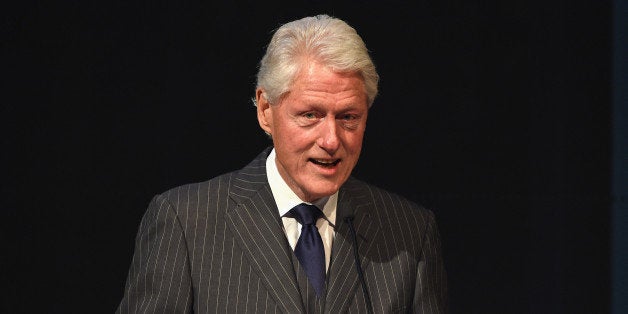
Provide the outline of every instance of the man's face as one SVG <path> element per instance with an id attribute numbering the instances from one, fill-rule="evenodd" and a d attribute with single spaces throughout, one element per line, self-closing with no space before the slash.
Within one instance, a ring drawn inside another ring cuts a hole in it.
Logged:
<path id="1" fill-rule="evenodd" d="M 347 179 L 358 160 L 361 149 L 368 111 L 367 100 L 363 81 L 360 75 L 355 73 L 336 73 L 314 62 L 309 62 L 297 76 L 290 91 L 275 104 L 269 104 L 260 88 L 255 92 L 258 106 L 258 119 L 261 127 L 272 136 L 276 154 L 276 162 L 278 170 L 283 179 L 302 200 L 310 202 L 336 192 Z"/>

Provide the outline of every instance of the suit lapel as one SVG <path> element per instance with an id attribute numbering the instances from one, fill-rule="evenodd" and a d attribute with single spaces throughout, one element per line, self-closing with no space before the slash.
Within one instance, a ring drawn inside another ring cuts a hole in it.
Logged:
<path id="1" fill-rule="evenodd" d="M 265 163 L 269 150 L 266 150 L 250 164 L 235 175 L 232 181 L 230 189 L 230 196 L 237 206 L 228 209 L 226 215 L 227 224 L 233 233 L 236 241 L 261 279 L 271 296 L 285 313 L 295 313 L 304 312 L 304 310 L 291 259 L 292 252 L 283 231 L 280 217 L 266 177 Z"/>
<path id="2" fill-rule="evenodd" d="M 374 243 L 379 229 L 378 222 L 373 219 L 373 207 L 372 198 L 367 187 L 350 178 L 340 190 L 337 211 L 337 228 L 332 251 L 332 260 L 328 276 L 329 280 L 328 285 L 325 313 L 335 313 L 346 312 L 360 284 L 354 260 L 353 240 L 347 224 L 343 219 L 348 216 L 354 215 L 353 224 L 356 232 L 362 268 L 366 271 L 370 263 L 369 257 L 375 246 Z"/>

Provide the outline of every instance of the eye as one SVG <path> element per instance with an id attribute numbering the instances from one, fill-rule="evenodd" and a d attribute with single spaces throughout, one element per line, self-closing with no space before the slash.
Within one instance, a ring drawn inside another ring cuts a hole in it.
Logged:
<path id="1" fill-rule="evenodd" d="M 303 111 L 305 112 L 297 113 L 295 116 L 295 120 L 299 125 L 304 126 L 310 126 L 315 124 L 318 120 L 322 118 L 320 113 L 319 113 L 315 111 Z"/>
<path id="2" fill-rule="evenodd" d="M 304 113 L 303 116 L 304 117 L 308 119 L 314 119 L 316 118 L 316 114 L 313 112 L 306 112 L 308 113 Z"/>
<path id="3" fill-rule="evenodd" d="M 359 127 L 361 121 L 361 117 L 359 114 L 351 113 L 345 113 L 338 116 L 337 119 L 342 123 L 343 127 L 349 130 L 351 130 L 355 129 Z"/>
<path id="4" fill-rule="evenodd" d="M 356 119 L 358 118 L 354 115 L 350 114 L 345 114 L 341 116 L 341 119 L 345 121 L 351 121 Z"/>

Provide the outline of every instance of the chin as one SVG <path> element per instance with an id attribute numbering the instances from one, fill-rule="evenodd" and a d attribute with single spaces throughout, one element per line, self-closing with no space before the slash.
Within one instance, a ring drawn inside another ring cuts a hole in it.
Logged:
<path id="1" fill-rule="evenodd" d="M 324 197 L 329 196 L 335 193 L 339 190 L 340 186 L 340 185 L 335 184 L 324 187 L 320 187 L 311 189 L 310 190 L 309 196 L 310 194 L 314 199 L 318 199 Z"/>

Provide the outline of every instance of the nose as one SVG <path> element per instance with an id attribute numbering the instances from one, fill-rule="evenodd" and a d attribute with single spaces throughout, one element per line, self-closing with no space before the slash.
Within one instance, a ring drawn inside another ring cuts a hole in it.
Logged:
<path id="1" fill-rule="evenodd" d="M 328 154 L 333 155 L 337 151 L 339 147 L 339 143 L 338 130 L 336 123 L 336 119 L 332 118 L 325 118 L 320 125 L 320 132 L 319 137 L 317 141 L 317 145 L 326 151 Z"/>

